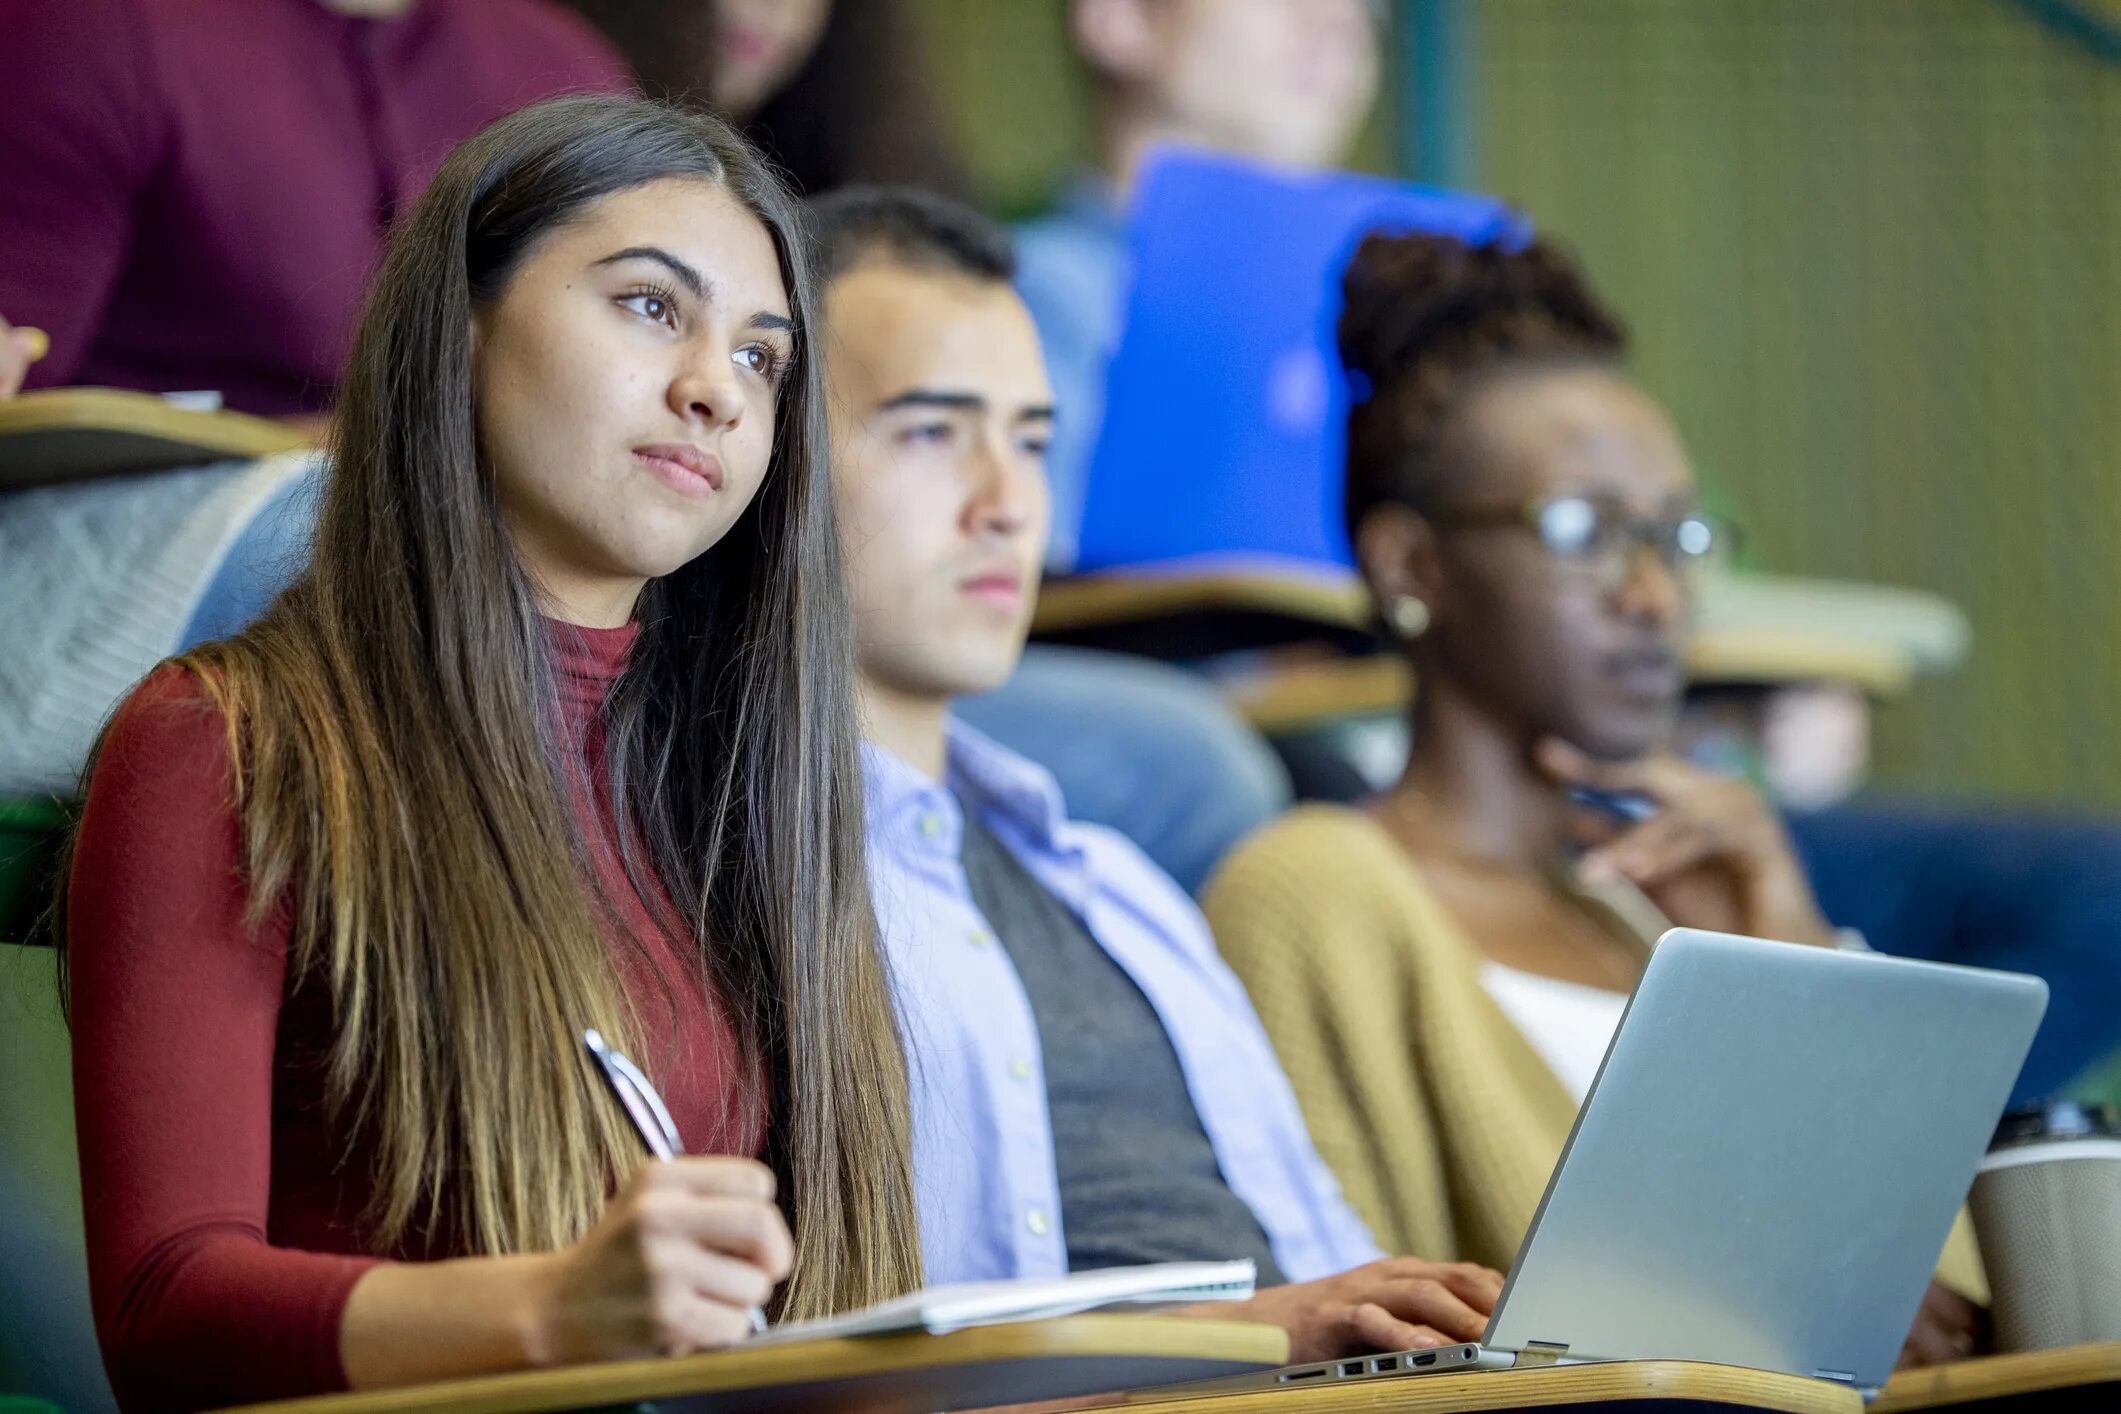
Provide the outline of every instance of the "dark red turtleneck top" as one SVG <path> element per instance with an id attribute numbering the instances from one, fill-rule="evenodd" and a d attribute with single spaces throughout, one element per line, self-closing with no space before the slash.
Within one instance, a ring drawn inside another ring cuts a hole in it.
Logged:
<path id="1" fill-rule="evenodd" d="M 106 1366 L 127 1409 L 213 1406 L 343 1389 L 338 1327 L 349 1290 L 376 1261 L 461 1256 L 445 1249 L 375 1253 L 358 1222 L 371 1193 L 365 1151 L 326 1124 L 319 1058 L 330 1039 L 330 1003 L 314 983 L 290 991 L 287 909 L 251 934 L 223 720 L 187 671 L 167 667 L 149 678 L 117 713 L 90 783 L 71 873 L 69 928 L 75 1097 L 93 1300 Z M 601 706 L 631 647 L 634 631 L 554 627 L 564 742 L 576 753 L 572 802 L 600 882 L 649 957 L 614 938 L 614 956 L 645 1033 L 640 1061 L 668 1103 L 689 1152 L 758 1155 L 765 1144 L 761 1078 L 743 1073 L 734 1033 L 697 960 L 681 956 L 640 903 L 621 869 L 608 799 L 587 784 L 602 777 Z"/>

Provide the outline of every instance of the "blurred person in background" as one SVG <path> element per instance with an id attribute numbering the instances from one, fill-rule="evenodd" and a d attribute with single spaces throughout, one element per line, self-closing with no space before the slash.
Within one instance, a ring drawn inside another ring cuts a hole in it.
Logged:
<path id="1" fill-rule="evenodd" d="M 1057 572 L 1073 568 L 1086 481 L 1104 405 L 1106 367 L 1119 339 L 1125 283 L 1122 209 L 1144 158 L 1159 144 L 1189 145 L 1301 168 L 1339 161 L 1377 97 L 1380 8 L 1369 0 L 1067 0 L 1069 41 L 1094 83 L 1099 145 L 1097 167 L 1072 180 L 1052 213 L 1018 227 L 1018 288 L 1033 314 L 1061 409 L 1048 461 L 1054 512 L 1046 563 Z M 1233 843 L 1288 804 L 1292 788 L 1281 760 L 1208 686 L 1181 670 L 1139 659 L 1050 646 L 1029 650 L 1016 676 L 1000 691 L 961 704 L 964 718 L 1053 770 L 1077 813 L 1126 832 L 1193 890 Z M 1114 769 L 1111 732 L 1101 740 L 1083 733 L 1084 714 L 1103 710 L 1143 773 Z M 1100 707 L 1123 691 L 1135 714 L 1125 718 Z"/>
<path id="2" fill-rule="evenodd" d="M 1623 372 L 1624 335 L 1567 258 L 1542 241 L 1513 252 L 1427 236 L 1370 236 L 1346 274 L 1341 357 L 1369 391 L 1349 412 L 1348 530 L 1380 619 L 1414 667 L 1413 752 L 1397 785 L 1355 806 L 1305 805 L 1238 846 L 1211 883 L 1203 901 L 1225 957 L 1247 984 L 1325 1157 L 1386 1246 L 1503 1264 L 1518 1246 L 1655 939 L 1670 923 L 1828 947 L 1839 944 L 1777 815 L 1744 783 L 1686 763 L 1671 748 L 1682 702 L 1691 572 L 1714 559 L 1728 533 L 1700 510 L 1693 473 L 1670 417 Z M 1970 1353 L 1982 1322 L 1968 1297 L 1934 1284 L 1903 1358 L 1927 1363 Z M 1978 1264 L 1961 1236 L 1944 1265 L 1956 1287 L 1984 1295 Z"/>
<path id="3" fill-rule="evenodd" d="M 1055 210 L 1018 228 L 1019 288 L 1033 313 L 1062 408 L 1050 462 L 1056 516 L 1048 566 L 1064 571 L 1074 566 L 1086 482 L 1102 416 L 1106 367 L 1120 340 L 1125 284 L 1123 210 L 1144 160 L 1158 145 L 1197 147 L 1297 169 L 1327 167 L 1341 160 L 1376 100 L 1379 84 L 1381 6 L 1371 0 L 1067 0 L 1069 42 L 1092 82 L 1099 147 L 1095 169 L 1076 175 L 1059 195 Z"/>
<path id="4" fill-rule="evenodd" d="M 920 52 L 901 3 L 891 0 L 566 0 L 612 42 L 650 95 L 709 107 L 734 123 L 775 162 L 797 191 L 819 193 L 853 182 L 909 183 L 961 197 L 967 185 L 962 165 L 940 128 Z"/>
<path id="5" fill-rule="evenodd" d="M 361 297 L 391 222 L 410 206 L 447 150 L 490 120 L 543 97 L 578 90 L 624 91 L 632 85 L 622 61 L 585 23 L 549 0 L 199 0 L 179 6 L 136 0 L 0 0 L 0 87 L 9 120 L 0 160 L 0 395 L 65 385 L 99 385 L 157 393 L 211 389 L 228 408 L 269 417 L 316 418 L 330 410 Z M 0 791 L 69 791 L 97 725 L 130 685 L 165 654 L 235 631 L 257 615 L 306 554 L 313 474 L 304 458 L 273 459 L 0 493 L 0 602 L 39 607 L 0 626 Z"/>

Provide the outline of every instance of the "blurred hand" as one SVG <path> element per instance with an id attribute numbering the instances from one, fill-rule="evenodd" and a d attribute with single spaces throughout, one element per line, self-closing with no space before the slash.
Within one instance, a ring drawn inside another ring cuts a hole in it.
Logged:
<path id="1" fill-rule="evenodd" d="M 683 1353 L 732 1345 L 749 1334 L 749 1308 L 764 1304 L 791 1269 L 794 1244 L 774 1199 L 775 1181 L 770 1169 L 747 1158 L 693 1157 L 649 1164 L 617 1195 L 595 1228 L 573 1246 L 551 1256 L 530 1293 L 531 1347 L 536 1363 L 547 1364 Z"/>
<path id="2" fill-rule="evenodd" d="M 1959 1292 L 1933 1279 L 1896 1365 L 1902 1369 L 1949 1363 L 1969 1357 L 1990 1347 L 1987 1313 Z"/>
<path id="3" fill-rule="evenodd" d="M 42 330 L 25 326 L 12 326 L 0 317 L 0 402 L 12 398 L 19 392 L 30 366 L 42 358 L 48 350 L 48 339 Z"/>
<path id="4" fill-rule="evenodd" d="M 1709 772 L 1666 753 L 1631 763 L 1601 762 L 1559 739 L 1548 738 L 1536 748 L 1537 764 L 1560 785 L 1648 797 L 1658 808 L 1654 817 L 1633 825 L 1613 821 L 1605 812 L 1586 807 L 1579 812 L 1580 839 L 1591 847 L 1577 866 L 1586 884 L 1622 877 L 1640 889 L 1677 925 L 1825 946 L 1835 945 L 1834 931 L 1821 913 L 1782 823 L 1745 782 Z"/>
<path id="5" fill-rule="evenodd" d="M 1502 1274 L 1474 1264 L 1428 1262 L 1412 1258 L 1387 1258 L 1325 1279 L 1264 1289 L 1244 1303 L 1212 1303 L 1187 1309 L 1187 1313 L 1209 1318 L 1256 1321 L 1283 1327 L 1290 1336 L 1290 1364 L 1309 1363 L 1357 1353 L 1426 1348 L 1479 1339 L 1502 1288 Z"/>

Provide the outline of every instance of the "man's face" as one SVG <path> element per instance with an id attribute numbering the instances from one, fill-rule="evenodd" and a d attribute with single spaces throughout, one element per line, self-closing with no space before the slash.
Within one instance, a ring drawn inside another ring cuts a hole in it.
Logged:
<path id="1" fill-rule="evenodd" d="M 1011 675 L 1025 641 L 1049 525 L 1045 454 L 1052 427 L 1052 397 L 1034 325 L 1010 285 L 940 269 L 907 266 L 881 256 L 855 266 L 831 282 L 825 300 L 826 378 L 835 482 L 847 551 L 860 671 L 868 687 L 904 697 L 945 699 L 990 690 Z"/>

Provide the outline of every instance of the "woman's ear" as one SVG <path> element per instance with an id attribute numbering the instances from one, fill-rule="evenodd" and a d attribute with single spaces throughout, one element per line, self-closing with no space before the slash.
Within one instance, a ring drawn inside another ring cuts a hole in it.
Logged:
<path id="1" fill-rule="evenodd" d="M 1408 598 L 1420 603 L 1431 620 L 1439 612 L 1445 588 L 1434 530 L 1419 512 L 1396 502 L 1385 502 L 1371 509 L 1357 526 L 1354 546 L 1358 564 L 1380 613 L 1391 623 L 1395 605 Z"/>

